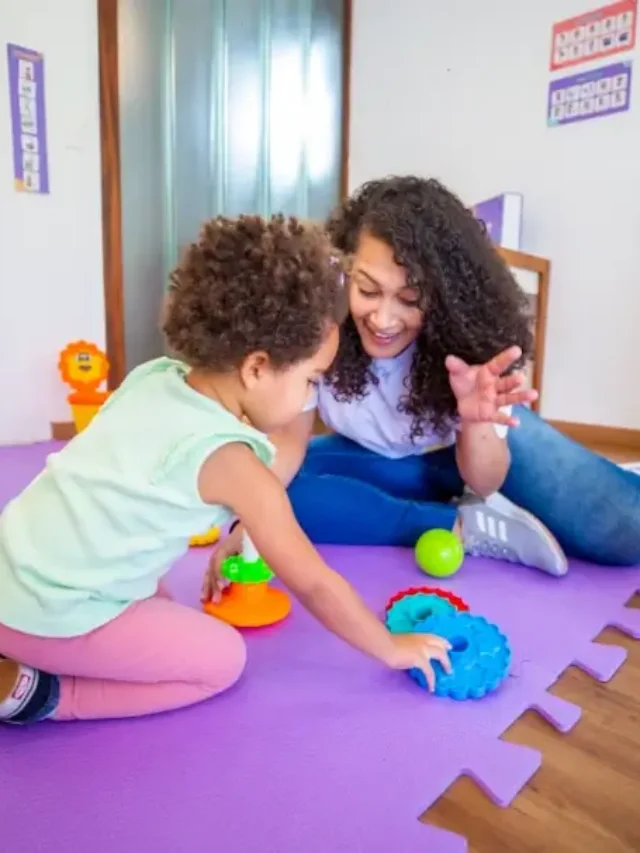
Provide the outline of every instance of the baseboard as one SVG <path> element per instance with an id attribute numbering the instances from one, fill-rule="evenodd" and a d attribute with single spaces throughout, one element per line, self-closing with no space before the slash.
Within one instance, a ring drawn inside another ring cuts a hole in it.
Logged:
<path id="1" fill-rule="evenodd" d="M 602 447 L 617 448 L 635 451 L 640 449 L 640 430 L 626 428 L 568 422 L 563 421 L 549 420 L 549 423 L 559 431 L 581 444 L 591 447 Z"/>
<path id="2" fill-rule="evenodd" d="M 53 440 L 62 441 L 70 441 L 76 434 L 76 430 L 74 422 L 51 422 L 51 436 Z"/>

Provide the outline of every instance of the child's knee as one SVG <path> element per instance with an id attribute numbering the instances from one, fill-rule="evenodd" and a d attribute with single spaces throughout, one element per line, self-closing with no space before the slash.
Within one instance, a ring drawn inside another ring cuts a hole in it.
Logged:
<path id="1" fill-rule="evenodd" d="M 245 642 L 239 631 L 229 627 L 228 636 L 225 641 L 225 659 L 226 687 L 229 687 L 237 682 L 243 673 L 246 665 L 247 657 L 247 651 Z"/>
<path id="2" fill-rule="evenodd" d="M 206 684 L 212 696 L 229 688 L 239 680 L 245 668 L 247 656 L 246 644 L 240 633 L 232 627 L 225 625 L 218 625 L 214 643 L 209 650 L 206 678 Z"/>

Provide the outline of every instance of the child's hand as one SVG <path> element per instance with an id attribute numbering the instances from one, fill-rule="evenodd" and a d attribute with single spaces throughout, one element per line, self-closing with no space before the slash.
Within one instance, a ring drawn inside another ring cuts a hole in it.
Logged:
<path id="1" fill-rule="evenodd" d="M 431 663 L 432 659 L 438 661 L 446 673 L 451 673 L 451 665 L 448 654 L 451 647 L 450 643 L 444 639 L 435 635 L 415 633 L 416 634 L 393 635 L 394 653 L 389 663 L 392 669 L 405 670 L 416 668 L 420 669 L 425 675 L 429 691 L 433 692 L 435 688 L 435 674 Z"/>
<path id="2" fill-rule="evenodd" d="M 431 689 L 435 688 L 435 674 L 431 665 L 431 660 L 437 660 L 447 673 L 451 669 L 447 652 L 450 647 L 446 640 L 430 635 L 392 635 L 381 621 L 366 605 L 348 581 L 329 568 L 297 523 L 284 487 L 274 474 L 257 457 L 246 444 L 230 443 L 216 450 L 205 463 L 199 475 L 199 487 L 202 500 L 209 504 L 226 506 L 241 519 L 258 551 L 277 576 L 309 611 L 328 629 L 360 651 L 394 669 L 419 668 L 424 674 Z M 203 593 L 210 595 L 215 592 L 221 556 L 232 549 L 230 537 L 214 555 Z M 241 530 L 236 528 L 236 551 L 240 546 Z"/>
<path id="3" fill-rule="evenodd" d="M 228 585 L 228 581 L 221 574 L 221 566 L 226 558 L 241 553 L 242 543 L 242 526 L 238 523 L 231 533 L 217 545 L 211 557 L 207 571 L 204 578 L 201 594 L 201 600 L 205 603 L 210 601 L 218 603 L 224 590 Z"/>

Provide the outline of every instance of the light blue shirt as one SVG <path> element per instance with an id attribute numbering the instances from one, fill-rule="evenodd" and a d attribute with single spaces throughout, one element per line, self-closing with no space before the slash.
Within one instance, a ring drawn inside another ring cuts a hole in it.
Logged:
<path id="1" fill-rule="evenodd" d="M 341 402 L 335 399 L 329 384 L 321 383 L 306 410 L 317 407 L 321 419 L 328 428 L 368 449 L 385 457 L 395 459 L 419 454 L 455 444 L 458 421 L 452 420 L 450 428 L 444 436 L 440 436 L 433 430 L 425 429 L 425 434 L 412 441 L 410 436 L 412 417 L 398 410 L 401 397 L 406 396 L 415 344 L 394 358 L 373 360 L 370 366 L 379 383 L 370 385 L 364 399 Z M 506 428 L 496 426 L 496 432 L 503 438 L 506 434 Z"/>

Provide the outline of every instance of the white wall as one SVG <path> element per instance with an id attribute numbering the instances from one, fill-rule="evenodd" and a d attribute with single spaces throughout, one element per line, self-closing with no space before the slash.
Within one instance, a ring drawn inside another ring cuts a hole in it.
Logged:
<path id="1" fill-rule="evenodd" d="M 547 130 L 546 101 L 552 23 L 599 6 L 595 0 L 483 0 L 354 0 L 350 145 L 350 186 L 391 173 L 417 173 L 438 177 L 471 204 L 510 189 L 524 193 L 524 250 L 551 258 L 552 271 L 542 411 L 546 418 L 640 428 L 640 382 L 638 378 L 640 313 L 640 65 L 636 58 L 630 113 Z M 574 68 L 557 76 L 578 72 Z"/>
<path id="2" fill-rule="evenodd" d="M 102 259 L 97 14 L 95 0 L 4 0 L 0 5 L 0 211 L 0 443 L 25 442 L 49 438 L 51 420 L 70 420 L 65 389 L 57 375 L 58 352 L 71 340 L 84 338 L 104 346 L 104 309 Z M 50 195 L 34 196 L 14 192 L 6 48 L 7 41 L 44 53 L 49 160 Z"/>

